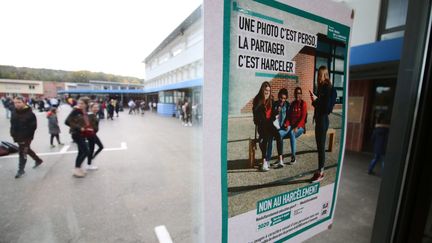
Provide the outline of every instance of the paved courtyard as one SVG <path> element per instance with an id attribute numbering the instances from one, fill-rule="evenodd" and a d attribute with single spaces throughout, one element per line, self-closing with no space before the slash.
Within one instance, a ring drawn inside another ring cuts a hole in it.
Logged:
<path id="1" fill-rule="evenodd" d="M 67 105 L 59 109 L 59 122 L 62 130 L 61 139 L 66 145 L 50 149 L 46 113 L 35 112 L 38 120 L 38 127 L 32 147 L 37 153 L 42 153 L 43 165 L 35 170 L 31 168 L 34 162 L 29 158 L 24 177 L 17 180 L 13 178 L 16 172 L 18 158 L 14 157 L 0 157 L 0 242 L 15 242 L 19 243 L 44 242 L 158 242 L 154 230 L 156 226 L 164 225 L 175 242 L 200 242 L 202 189 L 201 184 L 201 129 L 196 127 L 183 127 L 179 121 L 173 118 L 162 117 L 148 111 L 145 115 L 129 115 L 125 112 L 120 112 L 120 116 L 113 121 L 101 120 L 99 136 L 107 149 L 96 158 L 95 163 L 99 167 L 99 171 L 89 172 L 85 179 L 72 178 L 76 147 L 72 142 L 67 128 L 63 123 L 70 109 Z M 9 135 L 9 120 L 5 119 L 4 108 L 0 107 L 0 140 L 12 141 Z"/>

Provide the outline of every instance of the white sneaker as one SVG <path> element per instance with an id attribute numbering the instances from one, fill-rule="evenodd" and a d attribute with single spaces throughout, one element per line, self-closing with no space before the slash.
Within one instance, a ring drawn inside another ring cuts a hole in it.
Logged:
<path id="1" fill-rule="evenodd" d="M 89 165 L 87 168 L 87 170 L 98 170 L 98 167 L 94 165 Z"/>
<path id="2" fill-rule="evenodd" d="M 262 166 L 262 171 L 269 171 L 269 166 L 267 161 L 265 159 Z"/>
<path id="3" fill-rule="evenodd" d="M 279 160 L 278 164 L 276 165 L 279 167 L 284 167 L 284 163 L 283 160 Z"/>
<path id="4" fill-rule="evenodd" d="M 192 126 L 191 122 L 190 124 L 189 122 L 188 126 Z"/>

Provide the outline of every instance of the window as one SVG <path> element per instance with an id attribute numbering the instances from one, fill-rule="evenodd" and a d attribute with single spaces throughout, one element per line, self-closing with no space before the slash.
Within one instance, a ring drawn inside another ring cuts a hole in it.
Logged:
<path id="1" fill-rule="evenodd" d="M 184 44 L 182 43 L 180 44 L 179 44 L 172 49 L 172 56 L 176 56 L 182 52 L 183 50 L 183 48 Z"/>
<path id="2" fill-rule="evenodd" d="M 187 38 L 187 47 L 190 47 L 196 44 L 202 40 L 203 36 L 202 32 L 198 32 L 193 34 Z"/>
<path id="3" fill-rule="evenodd" d="M 403 37 L 404 33 L 405 26 L 408 6 L 408 0 L 383 0 L 382 2 L 380 19 L 379 30 L 379 40 L 383 40 L 396 38 Z"/>
<path id="4" fill-rule="evenodd" d="M 173 91 L 160 91 L 159 94 L 159 102 L 162 103 L 167 103 L 171 104 L 174 103 Z"/>
<path id="5" fill-rule="evenodd" d="M 328 68 L 331 81 L 337 92 L 337 103 L 343 103 L 344 74 L 345 60 L 345 56 L 346 48 L 344 43 L 337 41 L 331 40 L 326 37 L 322 35 L 319 35 L 318 40 L 318 44 L 316 50 L 315 62 L 314 91 L 316 94 L 318 85 L 317 82 L 318 70 L 320 66 L 325 66 Z"/>
<path id="6" fill-rule="evenodd" d="M 159 60 L 158 64 L 161 64 L 167 61 L 168 61 L 169 57 L 169 53 L 167 53 L 165 54 L 159 58 Z"/>

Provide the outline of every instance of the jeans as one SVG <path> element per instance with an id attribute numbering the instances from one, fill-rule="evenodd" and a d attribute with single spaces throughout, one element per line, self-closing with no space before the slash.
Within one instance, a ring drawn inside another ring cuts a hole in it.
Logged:
<path id="1" fill-rule="evenodd" d="M 9 119 L 11 118 L 11 112 L 8 108 L 4 109 L 6 110 L 6 118 Z"/>
<path id="2" fill-rule="evenodd" d="M 383 171 L 384 167 L 384 160 L 382 155 L 380 154 L 375 153 L 374 158 L 372 160 L 369 165 L 368 172 L 371 173 L 372 173 L 374 168 L 377 163 L 377 162 L 381 160 L 381 167 Z"/>
<path id="3" fill-rule="evenodd" d="M 88 138 L 89 146 L 88 163 L 88 165 L 91 165 L 92 161 L 96 156 L 98 154 L 102 151 L 104 147 L 99 138 L 96 134 L 94 137 Z M 96 153 L 94 152 L 95 148 L 95 144 L 99 145 L 98 146 L 98 151 L 97 149 Z"/>
<path id="4" fill-rule="evenodd" d="M 292 156 L 295 156 L 296 152 L 296 139 L 301 135 L 304 133 L 304 128 L 298 128 L 296 133 L 293 128 L 292 130 L 291 127 L 289 127 L 285 130 L 283 129 L 279 130 L 280 137 L 281 141 L 281 154 L 283 154 L 283 139 L 287 137 L 288 136 L 290 137 L 290 141 L 291 149 Z M 267 154 L 267 159 L 271 159 L 272 147 L 273 142 L 270 142 L 268 147 Z"/>
<path id="5" fill-rule="evenodd" d="M 318 170 L 323 170 L 325 162 L 325 148 L 327 131 L 329 126 L 329 120 L 328 116 L 323 116 L 319 117 L 316 117 L 315 120 L 316 125 L 315 126 L 315 138 L 317 146 L 318 154 Z"/>
<path id="6" fill-rule="evenodd" d="M 27 141 L 18 142 L 19 148 L 19 170 L 20 172 L 24 172 L 25 167 L 27 160 L 27 155 L 28 155 L 37 162 L 41 161 L 41 160 L 30 147 L 31 141 L 32 140 L 25 140 Z"/>
<path id="7" fill-rule="evenodd" d="M 275 139 L 277 143 L 277 147 L 278 155 L 282 155 L 282 145 L 280 136 L 278 130 L 272 125 L 274 124 L 267 124 L 266 126 L 258 128 L 259 138 L 259 144 L 262 154 L 262 158 L 264 159 L 265 158 L 268 162 L 271 158 L 272 149 L 271 145 L 273 141 L 273 139 Z"/>
<path id="8" fill-rule="evenodd" d="M 89 155 L 89 149 L 87 144 L 84 138 L 77 134 L 75 134 L 71 136 L 73 140 L 76 144 L 78 148 L 78 153 L 75 162 L 75 168 L 81 168 L 81 166 L 86 157 Z"/>

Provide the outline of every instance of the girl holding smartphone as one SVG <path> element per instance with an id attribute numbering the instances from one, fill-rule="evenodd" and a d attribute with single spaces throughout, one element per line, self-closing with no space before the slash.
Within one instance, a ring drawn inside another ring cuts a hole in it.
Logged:
<path id="1" fill-rule="evenodd" d="M 318 169 L 315 173 L 311 179 L 312 182 L 316 182 L 321 181 L 324 177 L 325 151 L 326 136 L 329 125 L 329 105 L 332 91 L 331 82 L 329 78 L 329 74 L 328 70 L 326 66 L 321 66 L 318 70 L 318 90 L 317 95 L 314 94 L 309 90 L 310 95 L 314 109 L 315 131 L 315 138 L 317 146 L 318 154 Z"/>

